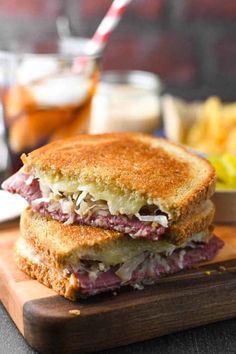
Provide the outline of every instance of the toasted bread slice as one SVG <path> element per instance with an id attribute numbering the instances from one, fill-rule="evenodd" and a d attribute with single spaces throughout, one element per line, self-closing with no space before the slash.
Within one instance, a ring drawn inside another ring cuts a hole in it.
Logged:
<path id="1" fill-rule="evenodd" d="M 75 300 L 80 297 L 94 295 L 105 291 L 117 289 L 122 286 L 129 285 L 136 287 L 157 282 L 160 277 L 175 273 L 183 269 L 192 267 L 196 263 L 212 259 L 223 246 L 223 241 L 216 237 L 211 235 L 211 227 L 195 235 L 179 247 L 164 241 L 153 241 L 133 240 L 129 237 L 112 231 L 106 231 L 88 226 L 78 226 L 64 225 L 56 221 L 48 220 L 28 209 L 24 212 L 21 222 L 21 230 L 22 236 L 17 240 L 15 259 L 18 267 L 26 273 L 70 300 Z"/>
<path id="2" fill-rule="evenodd" d="M 193 222 L 192 229 L 190 226 L 191 220 L 187 220 L 186 224 L 181 223 L 179 228 L 175 225 L 173 231 L 169 230 L 169 239 L 163 239 L 159 241 L 143 240 L 135 240 L 124 234 L 117 232 L 89 226 L 70 225 L 66 225 L 54 220 L 46 218 L 37 213 L 35 213 L 29 208 L 24 211 L 21 218 L 21 233 L 23 238 L 30 246 L 36 254 L 40 254 L 43 260 L 54 267 L 61 268 L 68 264 L 77 266 L 81 259 L 100 261 L 107 265 L 114 265 L 122 263 L 129 259 L 138 255 L 143 252 L 160 253 L 168 253 L 179 247 L 185 247 L 186 244 L 194 240 L 205 240 L 212 232 L 211 222 L 214 209 L 210 201 L 209 204 L 192 218 Z M 176 246 L 171 240 L 177 241 L 174 232 L 176 233 L 180 242 Z"/>
<path id="3" fill-rule="evenodd" d="M 30 258 L 23 254 L 17 251 L 16 254 L 15 261 L 17 265 L 21 270 L 34 279 L 36 279 L 47 287 L 51 288 L 59 294 L 73 301 L 74 301 L 78 298 L 79 288 L 79 282 L 74 283 L 71 281 L 72 277 L 63 277 L 60 270 L 51 267 L 41 262 L 35 262 Z"/>
<path id="4" fill-rule="evenodd" d="M 162 211 L 168 214 L 171 219 L 176 220 L 189 214 L 201 203 L 213 194 L 215 183 L 215 173 L 210 164 L 204 159 L 188 152 L 185 148 L 164 139 L 159 139 L 140 133 L 113 133 L 100 135 L 79 135 L 73 138 L 57 141 L 47 145 L 34 151 L 27 156 L 23 154 L 24 169 L 40 178 L 42 182 L 65 193 L 75 193 L 82 188 L 93 195 L 98 195 L 112 204 L 116 212 L 131 215 L 140 210 L 144 205 L 155 205 Z M 117 208 L 117 200 L 121 202 Z"/>
<path id="5" fill-rule="evenodd" d="M 76 269 L 70 268 L 60 269 L 53 267 L 43 260 L 38 256 L 32 258 L 31 249 L 25 241 L 25 246 L 29 253 L 22 252 L 21 244 L 23 239 L 19 239 L 16 245 L 16 253 L 15 260 L 19 268 L 30 276 L 36 279 L 45 285 L 51 288 L 58 293 L 71 300 L 75 300 L 78 298 L 97 294 L 105 291 L 114 290 L 126 285 L 130 285 L 140 289 L 141 285 L 153 284 L 157 282 L 159 278 L 178 272 L 186 268 L 190 268 L 197 263 L 213 259 L 214 257 L 223 246 L 224 242 L 214 235 L 208 239 L 206 243 L 196 244 L 192 247 L 187 247 L 181 250 L 176 250 L 170 255 L 153 256 L 148 254 L 134 258 L 123 264 L 117 267 L 105 267 L 104 264 L 96 262 L 91 263 L 85 262 L 81 262 L 81 266 Z"/>
<path id="6" fill-rule="evenodd" d="M 190 268 L 197 263 L 213 259 L 220 249 L 224 246 L 224 242 L 214 235 L 205 243 L 195 244 L 195 247 L 187 247 L 181 250 L 175 250 L 171 255 L 161 256 L 144 255 L 140 258 L 133 259 L 125 264 L 120 265 L 120 268 L 114 267 L 105 268 L 101 263 L 94 262 L 89 264 L 83 263 L 77 270 L 72 268 L 71 269 L 65 268 L 63 271 L 53 267 L 44 262 L 38 257 L 32 257 L 30 253 L 26 254 L 22 252 L 21 243 L 21 239 L 18 240 L 16 247 L 16 255 L 15 259 L 18 267 L 26 273 L 65 297 L 71 300 L 75 300 L 78 298 L 97 294 L 105 291 L 114 290 L 126 285 L 130 285 L 136 288 L 144 285 L 157 283 L 160 278 L 180 271 L 186 268 Z M 25 242 L 26 247 L 29 251 L 31 250 Z"/>

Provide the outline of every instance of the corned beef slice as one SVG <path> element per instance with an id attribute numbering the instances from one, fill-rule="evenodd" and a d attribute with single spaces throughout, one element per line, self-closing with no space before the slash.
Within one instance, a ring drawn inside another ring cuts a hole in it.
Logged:
<path id="1" fill-rule="evenodd" d="M 93 213 L 86 216 L 75 215 L 74 219 L 74 223 L 86 225 L 90 225 L 114 230 L 136 236 L 137 237 L 158 240 L 161 235 L 165 233 L 165 228 L 160 225 L 155 225 L 151 222 L 144 222 L 139 220 L 135 217 L 131 218 L 125 215 L 111 215 L 111 214 L 104 216 Z M 38 180 L 25 173 L 19 171 L 3 183 L 2 187 L 9 192 L 20 194 L 31 206 L 33 210 L 47 217 L 52 218 L 61 222 L 67 222 L 70 216 L 70 215 L 62 212 L 62 210 L 51 210 L 49 207 L 49 203 L 43 201 L 37 205 L 31 204 L 35 199 L 43 197 L 42 196 Z"/>
<path id="2" fill-rule="evenodd" d="M 80 292 L 86 295 L 94 295 L 108 289 L 113 290 L 120 287 L 122 285 L 130 285 L 150 283 L 155 283 L 160 278 L 170 274 L 176 273 L 183 269 L 190 269 L 194 264 L 213 259 L 219 250 L 223 247 L 224 242 L 216 236 L 212 236 L 208 243 L 200 243 L 194 248 L 187 247 L 184 249 L 180 249 L 175 251 L 169 256 L 160 255 L 160 259 L 148 255 L 142 263 L 133 271 L 131 279 L 125 283 L 116 275 L 117 267 L 113 267 L 105 272 L 99 271 L 95 280 L 93 280 L 89 277 L 89 272 L 81 271 L 75 273 L 80 282 Z"/>

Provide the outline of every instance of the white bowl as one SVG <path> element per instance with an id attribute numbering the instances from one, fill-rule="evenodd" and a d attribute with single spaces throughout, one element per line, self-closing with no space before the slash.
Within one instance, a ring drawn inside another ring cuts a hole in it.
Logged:
<path id="1" fill-rule="evenodd" d="M 216 207 L 216 211 L 214 221 L 218 223 L 236 223 L 236 190 L 217 190 L 213 196 L 212 199 Z"/>

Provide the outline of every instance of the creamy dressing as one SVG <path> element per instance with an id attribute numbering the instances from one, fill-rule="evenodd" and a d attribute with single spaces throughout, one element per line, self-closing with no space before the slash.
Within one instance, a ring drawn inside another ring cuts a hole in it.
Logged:
<path id="1" fill-rule="evenodd" d="M 93 100 L 90 127 L 89 133 L 99 133 L 119 131 L 141 131 L 149 133 L 153 132 L 158 127 L 160 120 L 160 101 L 155 92 L 129 84 L 109 84 L 101 83 Z"/>

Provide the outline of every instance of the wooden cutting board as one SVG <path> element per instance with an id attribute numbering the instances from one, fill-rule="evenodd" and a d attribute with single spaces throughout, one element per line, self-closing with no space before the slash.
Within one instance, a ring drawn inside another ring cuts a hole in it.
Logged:
<path id="1" fill-rule="evenodd" d="M 0 230 L 0 299 L 20 331 L 31 346 L 44 353 L 77 353 L 95 351 L 144 340 L 181 330 L 221 320 L 236 317 L 236 226 L 220 226 L 216 228 L 216 233 L 224 239 L 226 245 L 214 262 L 189 271 L 184 271 L 176 275 L 160 280 L 157 285 L 147 287 L 142 291 L 123 289 L 116 295 L 110 294 L 101 295 L 74 303 L 64 299 L 51 290 L 27 276 L 16 268 L 13 259 L 13 245 L 19 233 L 17 226 Z M 80 316 L 72 315 L 69 310 L 80 310 Z"/>

